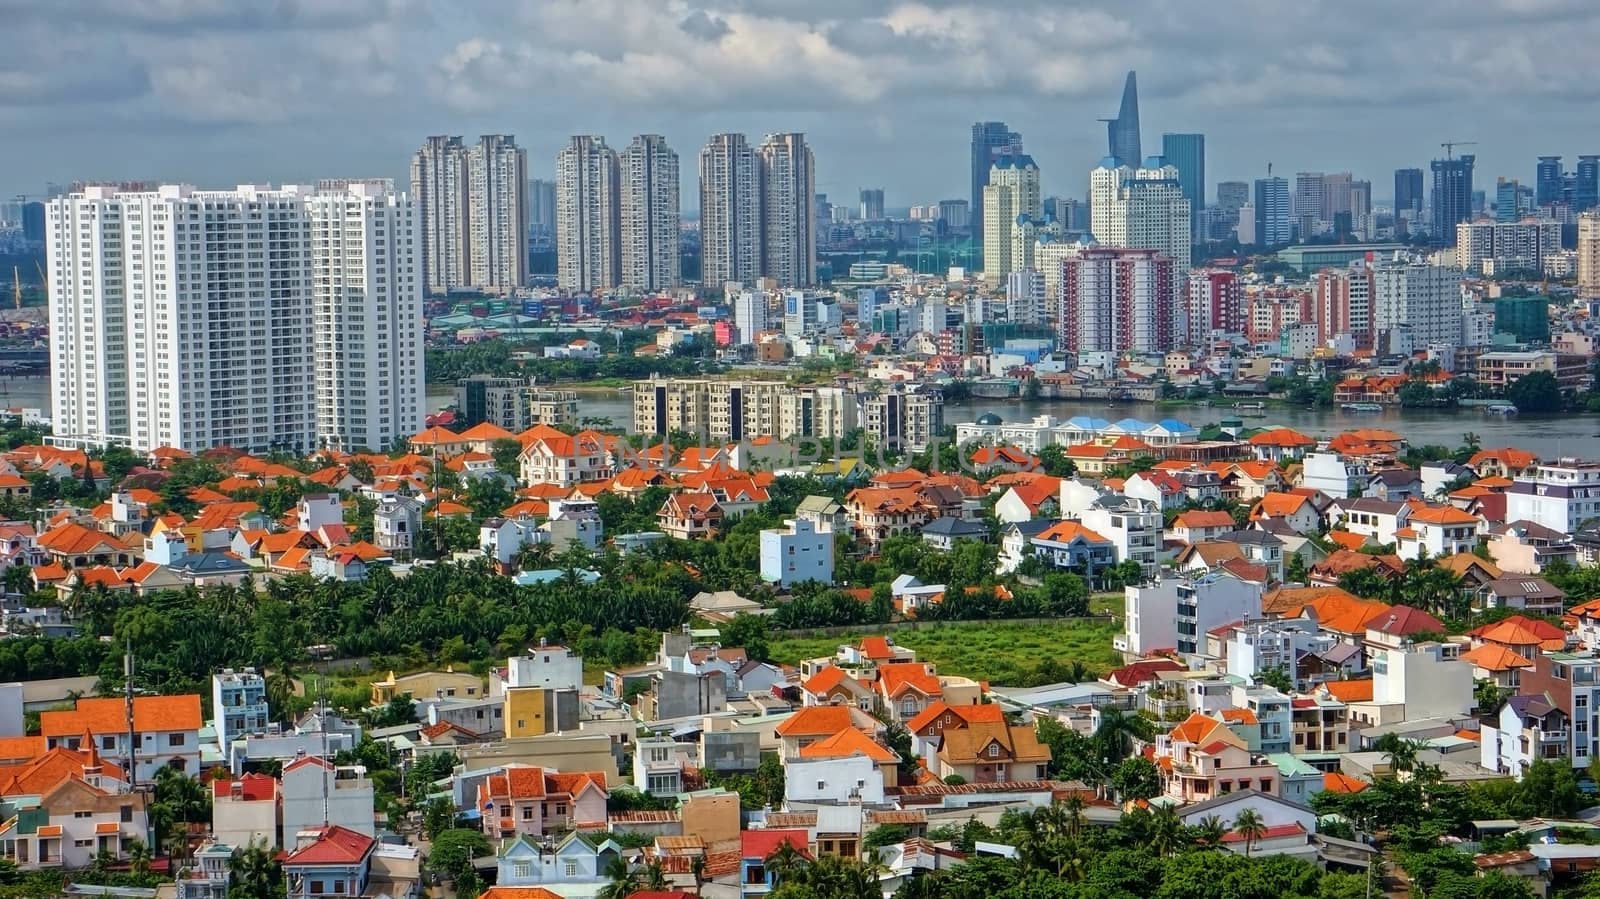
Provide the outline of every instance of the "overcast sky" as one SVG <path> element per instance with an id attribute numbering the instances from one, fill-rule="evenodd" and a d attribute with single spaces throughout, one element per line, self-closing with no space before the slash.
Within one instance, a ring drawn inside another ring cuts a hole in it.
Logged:
<path id="1" fill-rule="evenodd" d="M 663 133 L 682 159 L 685 209 L 694 206 L 695 154 L 713 131 L 805 131 L 817 156 L 817 190 L 853 202 L 858 187 L 883 186 L 890 208 L 967 195 L 969 126 L 975 119 L 1003 119 L 1020 132 L 1042 170 L 1046 194 L 1083 195 L 1089 169 L 1105 152 L 1105 131 L 1095 118 L 1114 115 L 1125 71 L 1138 70 L 1145 153 L 1158 151 L 1162 131 L 1203 131 L 1208 139 L 1208 198 L 1217 181 L 1304 170 L 1350 171 L 1373 181 L 1375 198 L 1391 197 L 1393 168 L 1426 165 L 1443 139 L 1477 140 L 1479 187 L 1504 174 L 1530 183 L 1536 154 L 1600 152 L 1594 109 L 1600 82 L 1581 71 L 1600 42 L 1600 2 L 1584 0 L 1341 0 L 1334 2 L 1147 0 L 1089 3 L 1060 0 L 707 0 L 698 4 L 666 0 L 0 0 L 7 49 L 0 56 L 0 191 L 37 194 L 47 180 L 151 178 L 216 186 L 348 176 L 405 176 L 409 155 L 427 134 L 512 132 L 528 150 L 531 176 L 551 177 L 555 152 L 570 133 L 600 133 L 619 149 L 636 133 Z"/>

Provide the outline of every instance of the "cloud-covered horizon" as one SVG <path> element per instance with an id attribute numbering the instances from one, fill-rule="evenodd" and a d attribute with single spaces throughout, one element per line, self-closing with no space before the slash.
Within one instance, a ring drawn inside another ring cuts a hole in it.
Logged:
<path id="1" fill-rule="evenodd" d="M 683 160 L 685 207 L 694 206 L 694 156 L 712 132 L 805 131 L 817 157 L 818 190 L 852 203 L 859 187 L 882 186 L 890 208 L 967 196 L 968 134 L 973 120 L 1000 119 L 1022 132 L 1050 194 L 1082 195 L 1089 167 L 1106 152 L 1099 117 L 1113 115 L 1125 71 L 1138 70 L 1144 147 L 1158 152 L 1163 130 L 1206 133 L 1208 197 L 1217 181 L 1299 171 L 1352 171 L 1386 199 L 1397 166 L 1425 166 L 1443 139 L 1476 140 L 1480 186 L 1500 175 L 1530 181 L 1536 155 L 1600 152 L 1600 137 L 1584 115 L 1600 88 L 1573 71 L 1600 37 L 1600 4 L 1578 0 L 1418 0 L 1401 8 L 1378 0 L 1284 4 L 1270 0 L 1084 2 L 947 0 L 265 0 L 0 0 L 11 51 L 0 59 L 0 168 L 6 193 L 38 193 L 47 180 L 150 178 L 216 186 L 348 176 L 404 176 L 409 155 L 428 134 L 512 133 L 528 149 L 531 176 L 551 177 L 555 152 L 574 133 L 601 134 L 619 148 L 639 133 L 662 133 Z"/>

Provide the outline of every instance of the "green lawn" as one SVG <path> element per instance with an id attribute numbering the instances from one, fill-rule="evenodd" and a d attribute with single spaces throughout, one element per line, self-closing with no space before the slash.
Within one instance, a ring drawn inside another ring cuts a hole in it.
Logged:
<path id="1" fill-rule="evenodd" d="M 1039 624 L 996 622 L 977 624 L 952 623 L 897 630 L 891 634 L 897 644 L 915 650 L 920 660 L 934 663 L 941 674 L 959 675 L 989 682 L 996 687 L 1036 683 L 1030 675 L 1044 659 L 1054 659 L 1063 666 L 1079 660 L 1099 675 L 1121 664 L 1120 657 L 1112 650 L 1111 639 L 1121 628 L 1113 622 L 1064 620 Z M 833 654 L 840 644 L 859 642 L 860 633 L 833 637 L 772 640 L 771 649 L 773 660 L 786 663 Z"/>

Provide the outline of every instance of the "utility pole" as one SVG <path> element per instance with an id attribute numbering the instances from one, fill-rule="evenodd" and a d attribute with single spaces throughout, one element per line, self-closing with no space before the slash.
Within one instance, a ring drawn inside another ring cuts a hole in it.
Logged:
<path id="1" fill-rule="evenodd" d="M 127 724 L 127 767 L 125 772 L 130 793 L 137 788 L 136 759 L 137 754 L 134 713 L 134 676 L 135 664 L 130 638 L 126 639 L 124 661 L 125 687 L 125 708 Z"/>

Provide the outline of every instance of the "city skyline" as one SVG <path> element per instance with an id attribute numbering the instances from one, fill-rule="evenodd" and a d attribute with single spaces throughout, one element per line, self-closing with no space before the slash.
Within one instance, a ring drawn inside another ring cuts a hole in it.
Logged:
<path id="1" fill-rule="evenodd" d="M 555 152 L 575 133 L 662 133 L 671 147 L 695 147 L 716 132 L 805 132 L 819 160 L 817 190 L 842 199 L 881 185 L 890 209 L 962 196 L 971 122 L 1000 119 L 1027 137 L 1048 195 L 1079 196 L 1105 142 L 1100 118 L 1113 110 L 1128 69 L 1138 70 L 1143 143 L 1153 147 L 1163 131 L 1206 133 L 1208 182 L 1256 179 L 1272 161 L 1276 171 L 1346 171 L 1385 186 L 1395 168 L 1426 167 L 1446 139 L 1475 139 L 1480 181 L 1503 175 L 1532 183 L 1538 155 L 1586 153 L 1586 136 L 1557 113 L 1595 90 L 1580 81 L 1557 85 L 1537 75 L 1538 63 L 1600 31 L 1600 12 L 1579 4 L 1509 2 L 1438 16 L 1432 54 L 1381 34 L 1367 46 L 1337 39 L 1360 19 L 1309 8 L 1230 16 L 1227 32 L 1206 9 L 1135 20 L 1106 9 L 1025 5 L 1001 11 L 953 4 L 815 4 L 800 11 L 768 2 L 633 10 L 620 30 L 613 5 L 526 4 L 494 18 L 469 9 L 376 1 L 338 9 L 285 6 L 267 10 L 177 6 L 109 8 L 101 16 L 33 7 L 14 9 L 20 52 L 2 65 L 17 75 L 0 104 L 0 118 L 17 136 L 0 153 L 7 196 L 81 178 L 188 180 L 216 188 L 244 182 L 305 183 L 327 175 L 404 177 L 405 161 L 425 134 L 514 133 L 530 155 L 530 177 L 551 179 Z M 1043 60 L 1051 32 L 1073 34 L 1072 54 L 1047 66 L 968 66 L 958 59 L 965 51 Z M 1493 127 L 1465 125 L 1491 100 L 1512 97 Z M 123 134 L 114 157 L 87 134 L 107 126 Z M 757 52 L 774 44 L 799 46 L 803 56 Z M 1235 50 L 1253 66 L 1216 65 Z M 1210 53 L 1170 52 L 1205 40 Z M 225 54 L 233 64 L 224 73 L 206 63 Z M 1489 53 L 1468 52 L 1490 33 Z M 683 171 L 685 198 L 698 194 Z"/>

